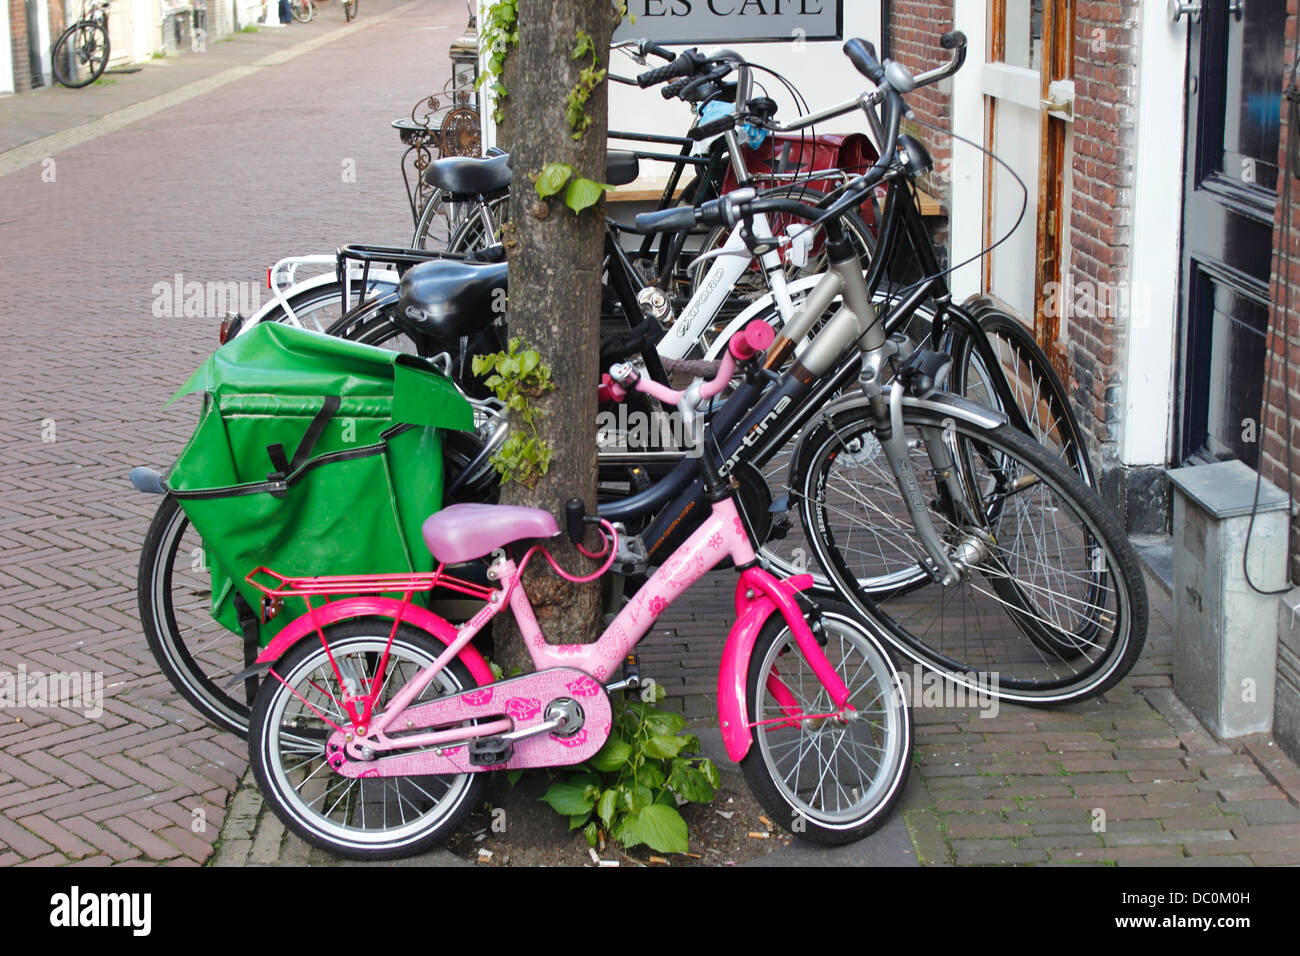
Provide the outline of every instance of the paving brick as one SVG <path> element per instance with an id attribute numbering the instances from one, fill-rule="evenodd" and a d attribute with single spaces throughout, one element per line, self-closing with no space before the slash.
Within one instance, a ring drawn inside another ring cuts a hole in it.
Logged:
<path id="1" fill-rule="evenodd" d="M 53 846 L 26 828 L 0 814 L 0 843 L 29 858 L 46 854 L 54 850 Z"/>
<path id="2" fill-rule="evenodd" d="M 1017 849 L 1010 840 L 987 839 L 989 840 L 952 840 L 952 847 L 955 852 L 957 865 L 988 865 L 1032 863 L 1047 860 L 1047 852 L 1039 848 Z"/>

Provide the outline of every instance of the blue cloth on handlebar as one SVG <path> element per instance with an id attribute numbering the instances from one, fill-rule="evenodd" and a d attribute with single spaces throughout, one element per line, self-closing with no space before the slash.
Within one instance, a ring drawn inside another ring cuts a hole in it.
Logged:
<path id="1" fill-rule="evenodd" d="M 701 125 L 732 113 L 733 105 L 715 100 L 706 104 L 701 112 L 699 121 Z M 745 123 L 737 127 L 737 132 L 747 139 L 747 145 L 751 148 L 756 148 L 762 144 L 769 135 L 767 130 L 756 127 L 749 123 Z"/>

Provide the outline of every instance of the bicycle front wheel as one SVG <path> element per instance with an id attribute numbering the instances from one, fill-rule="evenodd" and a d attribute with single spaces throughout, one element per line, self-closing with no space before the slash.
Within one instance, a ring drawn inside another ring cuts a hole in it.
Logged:
<path id="1" fill-rule="evenodd" d="M 316 640 L 304 640 L 286 655 L 258 692 L 250 727 L 250 759 L 261 793 L 284 824 L 310 844 L 346 858 L 378 861 L 413 854 L 446 839 L 475 804 L 481 785 L 481 773 L 400 777 L 347 778 L 336 774 L 327 762 L 326 743 L 333 731 L 349 724 L 340 702 L 350 697 L 376 695 L 374 714 L 382 714 L 387 703 L 421 670 L 433 664 L 444 645 L 409 624 L 399 624 L 390 645 L 391 620 L 368 619 L 341 623 L 324 628 L 326 647 Z M 453 659 L 410 704 L 415 706 L 477 686 L 463 662 Z M 381 687 L 375 687 L 379 661 L 386 658 Z"/>
<path id="2" fill-rule="evenodd" d="M 71 88 L 81 88 L 100 78 L 106 67 L 109 55 L 109 39 L 107 31 L 102 24 L 83 21 L 70 27 L 59 37 L 52 54 L 52 66 L 55 79 L 64 86 Z"/>
<path id="3" fill-rule="evenodd" d="M 309 22 L 313 18 L 315 10 L 312 0 L 294 0 L 291 6 L 293 17 L 301 22 Z"/>
<path id="4" fill-rule="evenodd" d="M 769 618 L 753 650 L 747 680 L 749 715 L 755 739 L 741 765 L 750 789 L 765 809 L 788 829 L 812 842 L 831 845 L 856 841 L 881 826 L 902 793 L 911 761 L 911 718 L 896 670 L 883 649 L 846 609 L 825 608 L 822 619 L 826 658 L 851 691 L 843 718 L 800 651 L 784 618 L 778 613 Z"/>
<path id="5" fill-rule="evenodd" d="M 975 691 L 1030 704 L 1060 703 L 1097 695 L 1119 681 L 1136 661 L 1145 638 L 1147 611 L 1145 587 L 1134 553 L 1117 521 L 1099 497 L 1042 448 L 1008 425 L 989 428 L 947 414 L 905 408 L 905 437 L 942 546 L 962 572 L 959 582 L 945 586 L 924 570 L 922 548 L 868 412 L 853 408 L 818 426 L 811 436 L 801 503 L 803 521 L 821 566 L 854 609 L 880 623 L 884 636 L 903 653 Z M 927 442 L 941 443 L 953 460 L 968 504 L 967 518 L 949 496 L 927 451 Z M 894 590 L 867 590 L 862 580 L 878 581 L 891 574 L 899 584 Z"/>

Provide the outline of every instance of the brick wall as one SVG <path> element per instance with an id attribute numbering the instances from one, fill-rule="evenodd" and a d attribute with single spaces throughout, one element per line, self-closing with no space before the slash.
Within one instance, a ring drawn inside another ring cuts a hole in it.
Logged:
<path id="1" fill-rule="evenodd" d="M 1288 486 L 1287 453 L 1289 447 L 1296 466 L 1300 467 L 1300 180 L 1290 180 L 1292 193 L 1289 210 L 1279 201 L 1274 223 L 1274 251 L 1271 298 L 1273 303 L 1269 342 L 1272 365 L 1263 425 L 1262 468 L 1265 477 L 1283 489 Z M 1289 0 L 1283 73 L 1283 89 L 1289 82 L 1294 58 L 1297 24 L 1297 0 Z M 1282 101 L 1278 191 L 1281 195 L 1290 174 L 1287 168 L 1287 140 L 1292 134 L 1288 118 L 1288 103 L 1284 94 Z M 1300 584 L 1300 523 L 1293 517 L 1291 535 L 1291 580 Z M 1291 232 L 1289 252 L 1284 255 L 1281 230 L 1288 219 Z M 1289 267 L 1290 307 L 1288 315 L 1283 302 L 1287 284 L 1284 280 Z M 1290 369 L 1289 389 L 1284 361 L 1284 350 L 1289 346 Z M 1292 421 L 1288 432 L 1285 410 L 1289 391 Z M 1300 484 L 1292 477 L 1290 481 L 1292 494 L 1300 494 Z"/>
<path id="2" fill-rule="evenodd" d="M 17 94 L 31 89 L 30 58 L 27 36 L 27 20 L 24 0 L 8 0 L 9 10 L 10 34 L 14 79 L 14 89 Z"/>
<path id="3" fill-rule="evenodd" d="M 891 8 L 889 57 L 900 62 L 916 74 L 931 69 L 947 60 L 949 53 L 938 46 L 938 37 L 953 28 L 953 0 L 896 0 Z M 921 185 L 940 201 L 947 210 L 951 197 L 950 177 L 951 141 L 948 135 L 930 128 L 905 121 L 905 129 L 928 147 L 934 162 L 934 171 Z M 906 100 L 918 118 L 946 130 L 951 128 L 949 84 L 935 84 L 909 94 Z M 931 233 L 943 264 L 947 265 L 948 220 L 946 216 L 930 219 Z"/>
<path id="4" fill-rule="evenodd" d="M 1075 90 L 1069 248 L 1064 250 L 1065 268 L 1074 288 L 1115 289 L 1138 278 L 1130 275 L 1133 171 L 1135 126 L 1138 3 L 1133 0 L 1085 0 L 1076 5 L 1074 36 Z M 1071 373 L 1070 391 L 1094 461 L 1102 476 L 1102 492 L 1129 524 L 1130 477 L 1117 461 L 1126 316 L 1105 308 L 1078 308 L 1078 299 L 1068 320 L 1064 343 Z"/>

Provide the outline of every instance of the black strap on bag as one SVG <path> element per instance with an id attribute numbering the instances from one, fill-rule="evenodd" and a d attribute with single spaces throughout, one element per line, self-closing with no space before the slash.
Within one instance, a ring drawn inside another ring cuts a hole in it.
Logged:
<path id="1" fill-rule="evenodd" d="M 315 445 L 322 435 L 325 428 L 337 413 L 341 403 L 339 396 L 327 396 L 324 400 L 322 407 L 313 419 L 305 433 L 291 461 L 287 459 L 284 447 L 281 443 L 275 443 L 267 446 L 267 452 L 274 470 L 267 475 L 268 481 L 281 485 L 310 458 Z M 278 497 L 283 497 L 287 489 L 281 487 L 271 493 Z"/>
<path id="2" fill-rule="evenodd" d="M 244 665 L 246 670 L 253 668 L 260 650 L 258 617 L 241 593 L 236 591 L 234 595 L 234 605 L 243 639 Z M 258 681 L 256 675 L 251 675 L 244 682 L 245 694 L 248 706 L 252 707 L 258 688 Z"/>

